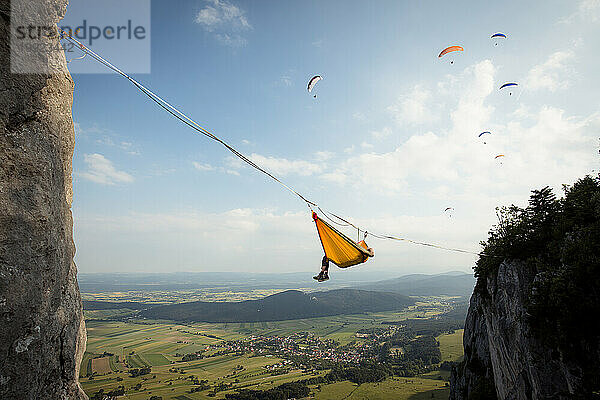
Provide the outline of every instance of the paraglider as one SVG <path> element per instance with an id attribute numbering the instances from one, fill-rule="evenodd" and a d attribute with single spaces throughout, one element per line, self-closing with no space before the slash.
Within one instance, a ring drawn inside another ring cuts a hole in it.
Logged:
<path id="1" fill-rule="evenodd" d="M 452 207 L 447 207 L 444 211 L 444 213 L 449 217 L 447 218 L 452 218 L 454 210 L 454 208 Z"/>
<path id="2" fill-rule="evenodd" d="M 514 87 L 518 86 L 518 84 L 514 82 L 509 82 L 505 83 L 498 89 L 501 90 L 507 87 Z M 509 95 L 512 95 L 512 91 L 509 91 Z"/>
<path id="3" fill-rule="evenodd" d="M 504 33 L 498 32 L 491 36 L 492 39 L 496 39 L 495 44 L 496 47 L 498 44 L 498 40 L 502 38 L 506 39 L 507 36 Z"/>
<path id="4" fill-rule="evenodd" d="M 320 75 L 316 75 L 309 80 L 307 87 L 308 92 L 311 93 L 313 89 L 317 83 L 318 82 L 323 79 Z M 317 96 L 316 94 L 312 97 L 316 98 Z"/>
<path id="5" fill-rule="evenodd" d="M 480 138 L 484 135 L 487 134 L 491 134 L 491 132 L 487 131 L 481 133 L 477 136 Z M 486 144 L 485 140 L 483 143 Z"/>
<path id="6" fill-rule="evenodd" d="M 495 155 L 495 159 L 497 159 L 501 157 L 505 157 L 505 155 L 504 154 L 500 154 L 496 156 Z"/>
<path id="7" fill-rule="evenodd" d="M 452 46 L 450 46 L 441 51 L 439 55 L 438 54 L 438 58 L 440 58 L 449 53 L 455 52 L 458 51 L 464 51 L 464 48 L 460 46 L 456 45 Z M 453 64 L 454 60 L 451 60 L 450 64 Z"/>

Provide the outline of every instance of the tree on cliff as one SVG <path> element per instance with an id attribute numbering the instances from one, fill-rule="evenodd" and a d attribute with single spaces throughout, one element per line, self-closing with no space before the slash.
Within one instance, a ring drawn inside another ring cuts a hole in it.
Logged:
<path id="1" fill-rule="evenodd" d="M 600 361 L 598 355 L 600 341 L 596 318 L 600 313 L 600 175 L 596 177 L 587 176 L 571 186 L 563 186 L 565 196 L 558 200 L 549 187 L 532 192 L 527 208 L 514 206 L 498 209 L 499 223 L 493 227 L 486 242 L 481 242 L 485 250 L 474 268 L 480 284 L 484 285 L 487 277 L 494 277 L 502 261 L 521 260 L 535 271 L 536 278 L 531 287 L 527 308 L 531 330 L 548 348 L 557 349 L 553 357 L 576 359 L 585 375 L 581 377 L 584 387 L 591 391 L 600 389 Z"/>

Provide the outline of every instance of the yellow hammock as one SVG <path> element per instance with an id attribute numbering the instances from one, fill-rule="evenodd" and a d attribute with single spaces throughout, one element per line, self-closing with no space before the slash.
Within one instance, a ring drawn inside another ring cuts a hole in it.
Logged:
<path id="1" fill-rule="evenodd" d="M 318 234 L 326 256 L 329 260 L 341 268 L 345 268 L 366 262 L 369 257 L 373 257 L 374 253 L 372 249 L 368 248 L 364 240 L 356 243 L 345 235 L 323 220 L 313 211 L 313 218 L 316 224 Z"/>

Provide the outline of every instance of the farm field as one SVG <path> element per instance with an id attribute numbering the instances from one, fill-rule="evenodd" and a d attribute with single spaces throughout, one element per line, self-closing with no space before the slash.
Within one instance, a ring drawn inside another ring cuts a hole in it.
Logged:
<path id="1" fill-rule="evenodd" d="M 359 385 L 347 381 L 323 386 L 320 390 L 316 388 L 313 391 L 315 400 L 365 400 L 369 399 L 386 400 L 403 400 L 448 399 L 449 392 L 449 388 L 444 386 L 445 381 L 419 378 L 399 378 L 389 378 L 382 382 L 376 383 L 367 383 Z"/>
<path id="2" fill-rule="evenodd" d="M 203 289 L 177 290 L 137 291 L 105 292 L 86 293 L 82 293 L 82 300 L 88 300 L 110 302 L 134 302 L 160 304 L 170 304 L 182 302 L 197 301 L 224 302 L 222 301 L 240 301 L 257 299 L 274 294 L 282 291 L 282 289 L 262 289 L 231 291 L 225 291 L 221 288 L 205 288 Z M 309 290 L 307 287 L 299 290 Z"/>
<path id="3" fill-rule="evenodd" d="M 463 337 L 464 329 L 456 330 L 453 334 L 442 335 L 436 338 L 440 344 L 440 350 L 442 354 L 442 361 L 461 361 L 463 354 Z"/>
<path id="4" fill-rule="evenodd" d="M 340 345 L 364 340 L 356 337 L 356 332 L 361 329 L 383 326 L 382 322 L 400 321 L 409 318 L 426 318 L 443 312 L 444 308 L 428 301 L 398 312 L 382 312 L 284 321 L 249 323 L 195 323 L 183 324 L 167 321 L 138 320 L 129 322 L 93 320 L 87 320 L 88 342 L 80 372 L 80 382 L 90 398 L 101 389 L 106 393 L 123 385 L 125 392 L 121 399 L 148 399 L 154 395 L 167 399 L 224 399 L 226 394 L 241 388 L 265 390 L 285 383 L 323 375 L 326 371 L 316 373 L 289 368 L 283 373 L 274 374 L 270 368 L 283 361 L 275 356 L 252 355 L 247 353 L 218 354 L 219 347 L 227 341 L 243 340 L 253 336 L 287 336 L 300 332 L 309 332 L 324 339 L 333 339 Z M 357 386 L 349 381 L 310 388 L 315 399 L 336 399 L 346 397 L 350 399 L 392 399 L 447 398 L 447 389 L 444 385 L 448 372 L 440 371 L 416 378 L 389 378 L 383 382 Z M 455 360 L 462 355 L 462 331 L 438 337 L 443 360 Z M 209 390 L 191 392 L 202 380 L 212 387 L 223 383 L 222 388 L 209 396 Z M 182 355 L 203 351 L 207 358 L 183 362 Z M 128 370 L 150 367 L 150 373 L 134 377 L 130 376 Z M 415 397 L 424 393 L 428 397 Z"/>

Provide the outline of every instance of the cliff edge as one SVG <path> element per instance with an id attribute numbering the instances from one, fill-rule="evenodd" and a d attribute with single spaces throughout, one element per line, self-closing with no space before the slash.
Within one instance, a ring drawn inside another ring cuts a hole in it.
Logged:
<path id="1" fill-rule="evenodd" d="M 557 200 L 548 187 L 533 193 L 526 209 L 514 207 L 500 209 L 500 223 L 491 229 L 488 241 L 483 243 L 485 256 L 481 257 L 475 269 L 478 280 L 471 299 L 464 332 L 464 361 L 453 368 L 450 381 L 451 391 L 450 400 L 494 399 L 510 400 L 563 399 L 600 399 L 600 337 L 595 320 L 600 313 L 600 204 L 600 178 L 585 177 L 566 189 L 565 198 Z"/>
<path id="2" fill-rule="evenodd" d="M 67 70 L 64 55 L 59 51 L 46 54 L 56 73 L 43 72 L 24 74 L 11 74 L 10 33 L 11 1 L 0 0 L 0 309 L 0 399 L 88 399 L 78 384 L 79 367 L 84 350 L 86 337 L 81 302 L 73 259 L 75 249 L 72 237 L 72 183 L 71 179 L 74 132 L 71 110 L 74 84 Z M 35 0 L 31 1 L 12 2 L 12 11 L 21 6 L 19 11 L 47 26 L 54 26 L 66 12 L 67 0 Z M 57 45 L 58 38 L 43 38 L 51 45 Z"/>

